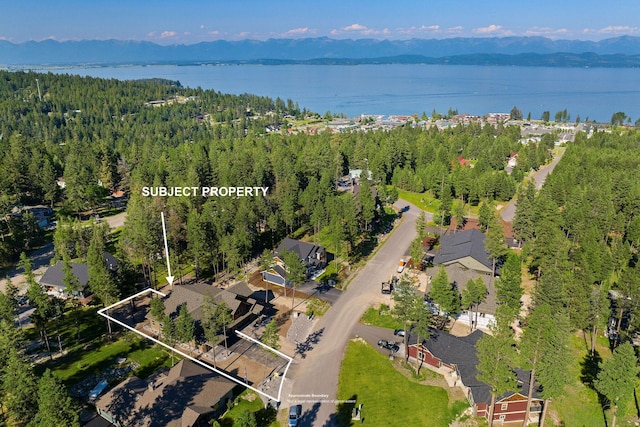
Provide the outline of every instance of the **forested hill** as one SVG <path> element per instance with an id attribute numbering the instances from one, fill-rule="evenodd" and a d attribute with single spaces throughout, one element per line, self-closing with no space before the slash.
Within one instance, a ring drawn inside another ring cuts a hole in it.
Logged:
<path id="1" fill-rule="evenodd" d="M 526 170 L 546 162 L 554 138 L 550 136 L 538 144 L 521 145 L 519 128 L 474 125 L 443 131 L 406 127 L 386 132 L 304 135 L 266 132 L 267 126 L 287 128 L 286 117 L 321 119 L 290 100 L 274 100 L 248 95 L 225 95 L 212 90 L 190 89 L 160 81 L 121 81 L 63 75 L 0 71 L 0 193 L 3 213 L 16 204 L 51 203 L 67 216 L 97 206 L 110 191 L 120 190 L 131 196 L 127 225 L 123 237 L 134 263 L 147 262 L 161 240 L 158 218 L 163 209 L 172 225 L 172 242 L 180 256 L 195 256 L 204 267 L 236 265 L 295 230 L 331 231 L 338 240 L 354 243 L 374 218 L 350 197 L 342 197 L 335 190 L 336 179 L 352 168 L 364 168 L 369 165 L 383 201 L 387 196 L 384 184 L 418 192 L 429 190 L 449 204 L 454 197 L 476 205 L 487 198 L 509 200 Z M 270 187 L 267 198 L 141 198 L 140 187 L 151 186 L 251 186 Z M 5 262 L 31 243 L 14 233 L 17 242 L 3 241 Z M 508 155 L 519 151 L 519 166 L 510 176 L 504 171 Z M 476 165 L 466 168 L 459 160 L 460 155 Z M 61 177 L 67 184 L 63 191 L 55 182 Z"/>
<path id="2" fill-rule="evenodd" d="M 112 40 L 55 41 L 49 40 L 16 44 L 0 39 L 0 65 L 50 65 L 174 64 L 259 63 L 275 64 L 288 63 L 323 64 L 430 63 L 481 65 L 573 66 L 635 67 L 639 65 L 640 37 L 623 36 L 599 41 L 557 40 L 535 37 L 467 38 L 392 40 L 313 38 L 227 41 L 223 40 L 186 45 L 160 45 L 148 42 Z"/>

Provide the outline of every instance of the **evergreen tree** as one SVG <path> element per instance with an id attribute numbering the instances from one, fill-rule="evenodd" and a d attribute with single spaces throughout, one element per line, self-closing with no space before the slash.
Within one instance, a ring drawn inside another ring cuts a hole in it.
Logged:
<path id="1" fill-rule="evenodd" d="M 622 343 L 614 352 L 612 358 L 600 363 L 600 370 L 594 384 L 597 391 L 606 397 L 611 406 L 612 422 L 612 427 L 616 427 L 616 419 L 619 412 L 624 413 L 633 396 L 636 382 L 636 376 L 638 372 L 637 364 L 637 360 L 633 346 L 629 343 Z"/>
<path id="2" fill-rule="evenodd" d="M 295 300 L 295 289 L 302 285 L 304 283 L 306 271 L 306 267 L 297 254 L 291 251 L 285 250 L 280 254 L 284 262 L 287 273 L 286 280 L 291 284 L 293 291 L 292 305 L 291 310 L 293 311 Z"/>
<path id="3" fill-rule="evenodd" d="M 37 399 L 38 403 L 38 411 L 35 417 L 28 426 L 39 427 L 58 427 L 62 426 L 77 427 L 81 426 L 77 405 L 69 395 L 62 382 L 48 369 L 47 369 L 39 382 L 38 387 Z"/>
<path id="4" fill-rule="evenodd" d="M 452 287 L 445 269 L 441 267 L 432 282 L 429 294 L 430 299 L 436 304 L 437 304 L 441 312 L 445 313 L 445 316 L 455 315 L 460 309 L 460 296 L 457 291 Z"/>
<path id="5" fill-rule="evenodd" d="M 193 341 L 195 340 L 195 322 L 193 318 L 189 312 L 186 303 L 180 306 L 177 317 L 175 321 L 176 333 L 178 338 L 180 342 L 188 344 L 191 351 Z"/>
<path id="6" fill-rule="evenodd" d="M 260 341 L 266 345 L 277 350 L 281 347 L 279 343 L 280 337 L 278 330 L 278 325 L 276 320 L 272 319 L 266 326 Z"/>
<path id="7" fill-rule="evenodd" d="M 529 387 L 527 405 L 523 426 L 526 427 L 531 407 L 531 402 L 534 386 L 538 380 L 537 376 L 539 370 L 542 378 L 553 388 L 551 394 L 555 393 L 563 382 L 564 376 L 566 370 L 567 352 L 566 348 L 562 350 L 566 344 L 566 337 L 562 335 L 567 333 L 566 319 L 562 317 L 562 312 L 553 312 L 549 304 L 542 304 L 535 307 L 527 319 L 527 325 L 523 328 L 523 332 L 520 340 L 519 347 L 522 367 L 530 371 Z M 555 369 L 559 368 L 560 372 Z"/>
<path id="8" fill-rule="evenodd" d="M 25 423 L 33 419 L 36 413 L 37 405 L 37 383 L 34 375 L 29 365 L 21 357 L 14 348 L 9 353 L 3 370 L 2 381 L 2 386 L 5 393 L 3 400 L 4 405 L 11 418 L 16 422 L 21 423 Z"/>
<path id="9" fill-rule="evenodd" d="M 521 302 L 520 300 L 523 294 L 522 283 L 522 274 L 520 257 L 515 252 L 509 253 L 501 270 L 501 274 L 495 283 L 496 295 L 498 303 L 506 305 L 512 312 L 515 316 L 519 312 Z"/>
<path id="10" fill-rule="evenodd" d="M 479 218 L 479 222 L 481 227 L 481 231 L 485 232 L 490 224 L 493 214 L 490 202 L 486 201 L 481 204 L 478 212 Z"/>
<path id="11" fill-rule="evenodd" d="M 167 315 L 165 315 L 161 323 L 162 325 L 161 332 L 165 342 L 171 349 L 171 364 L 173 367 L 174 361 L 174 347 L 180 340 L 176 326 L 175 322 Z"/>
<path id="12" fill-rule="evenodd" d="M 417 289 L 404 275 L 395 287 L 392 297 L 394 302 L 392 313 L 394 317 L 403 323 L 405 332 L 406 332 L 403 340 L 406 354 L 408 359 L 408 345 L 407 340 L 410 323 L 416 319 L 417 314 L 415 307 L 416 303 L 416 299 L 420 299 Z"/>
<path id="13" fill-rule="evenodd" d="M 485 245 L 487 251 L 492 260 L 493 266 L 492 271 L 492 275 L 495 276 L 496 264 L 504 257 L 508 254 L 508 249 L 506 245 L 504 230 L 502 222 L 497 213 L 494 212 L 491 222 L 487 230 Z"/>
<path id="14" fill-rule="evenodd" d="M 493 416 L 496 397 L 516 389 L 517 381 L 516 376 L 513 369 L 516 365 L 516 353 L 514 349 L 514 341 L 512 331 L 509 326 L 509 321 L 510 315 L 500 314 L 505 311 L 499 307 L 496 314 L 497 322 L 490 327 L 492 334 L 484 334 L 476 344 L 478 363 L 477 367 L 478 373 L 477 379 L 487 384 L 491 387 L 491 401 L 489 409 L 489 426 L 493 426 Z"/>
<path id="15" fill-rule="evenodd" d="M 253 413 L 248 410 L 243 410 L 234 421 L 233 427 L 257 427 L 257 425 L 254 413 Z"/>

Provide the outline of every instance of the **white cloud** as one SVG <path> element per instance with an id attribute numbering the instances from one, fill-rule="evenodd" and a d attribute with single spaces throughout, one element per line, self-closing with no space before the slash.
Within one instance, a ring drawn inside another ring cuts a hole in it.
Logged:
<path id="1" fill-rule="evenodd" d="M 508 36 L 513 35 L 512 31 L 506 29 L 500 25 L 493 24 L 486 27 L 480 27 L 473 30 L 474 33 L 480 35 Z"/>
<path id="2" fill-rule="evenodd" d="M 584 28 L 583 33 L 599 34 L 606 35 L 634 34 L 640 33 L 640 27 L 624 26 L 609 26 L 597 29 Z"/>
<path id="3" fill-rule="evenodd" d="M 538 26 L 527 29 L 524 33 L 524 35 L 529 36 L 544 36 L 549 37 L 566 35 L 569 34 L 569 30 L 565 28 L 554 29 L 549 27 L 536 27 Z"/>
<path id="4" fill-rule="evenodd" d="M 162 39 L 171 38 L 176 36 L 178 34 L 174 31 L 163 31 L 160 35 L 159 37 Z"/>
<path id="5" fill-rule="evenodd" d="M 330 30 L 330 34 L 335 36 L 347 34 L 357 34 L 365 36 L 378 35 L 387 35 L 392 34 L 388 28 L 381 29 L 383 30 L 373 29 L 357 23 L 356 23 L 337 29 Z"/>
<path id="6" fill-rule="evenodd" d="M 307 35 L 316 33 L 316 29 L 310 29 L 307 27 L 300 27 L 302 28 L 297 28 L 291 29 L 287 31 L 281 35 L 282 37 L 295 36 Z"/>
<path id="7" fill-rule="evenodd" d="M 201 29 L 205 29 L 205 25 L 203 24 L 202 24 L 198 27 Z"/>
<path id="8" fill-rule="evenodd" d="M 221 33 L 217 30 L 212 30 L 214 31 L 209 31 L 207 34 L 216 36 L 220 34 Z"/>
<path id="9" fill-rule="evenodd" d="M 400 34 L 407 35 L 422 35 L 437 34 L 441 32 L 441 27 L 438 25 L 433 25 L 427 26 L 423 25 L 418 27 L 413 26 L 406 28 L 400 28 L 396 31 Z"/>
<path id="10" fill-rule="evenodd" d="M 457 34 L 461 33 L 464 29 L 464 27 L 460 26 L 455 26 L 453 27 L 448 28 L 444 31 L 448 34 Z"/>

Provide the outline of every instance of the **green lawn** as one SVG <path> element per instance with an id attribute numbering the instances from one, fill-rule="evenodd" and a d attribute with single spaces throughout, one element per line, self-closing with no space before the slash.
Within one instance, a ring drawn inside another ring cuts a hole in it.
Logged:
<path id="1" fill-rule="evenodd" d="M 97 339 L 90 343 L 75 348 L 64 356 L 39 366 L 38 369 L 43 371 L 48 367 L 60 378 L 69 384 L 73 384 L 92 374 L 96 374 L 114 365 L 117 358 L 125 357 L 130 361 L 134 361 L 140 366 L 134 373 L 144 378 L 161 366 L 170 366 L 171 361 L 170 355 L 160 347 L 151 343 L 132 333 L 126 333 L 113 342 L 104 341 Z"/>
<path id="2" fill-rule="evenodd" d="M 396 370 L 388 359 L 366 343 L 355 341 L 348 344 L 340 373 L 338 389 L 338 399 L 344 401 L 356 400 L 355 405 L 363 404 L 362 413 L 365 425 L 386 427 L 391 426 L 448 426 L 450 421 L 466 406 L 466 402 L 457 402 L 450 404 L 446 390 L 439 387 L 427 386 L 414 382 Z M 354 403 L 346 403 L 339 406 L 338 422 L 340 426 L 356 425 L 359 421 L 351 421 L 350 416 Z"/>
<path id="3" fill-rule="evenodd" d="M 550 410 L 557 412 L 566 426 L 605 426 L 603 412 L 596 391 L 583 381 L 594 374 L 594 370 L 585 365 L 585 358 L 588 354 L 584 338 L 581 332 L 572 336 L 571 347 L 572 361 L 569 366 L 570 377 L 571 383 L 565 388 L 566 394 L 552 402 Z M 598 340 L 598 355 L 607 360 L 611 355 L 606 338 L 602 337 Z M 549 417 L 546 421 L 552 421 Z"/>
<path id="4" fill-rule="evenodd" d="M 417 207 L 423 210 L 430 212 L 435 212 L 439 209 L 440 203 L 430 192 L 418 193 L 406 191 L 398 189 L 398 194 L 399 198 L 403 199 L 411 203 Z"/>
<path id="5" fill-rule="evenodd" d="M 369 307 L 360 320 L 363 324 L 381 327 L 391 329 L 399 329 L 403 328 L 403 324 L 392 316 L 389 306 L 385 304 L 381 304 L 379 308 Z"/>
<path id="6" fill-rule="evenodd" d="M 269 410 L 265 409 L 262 400 L 252 391 L 246 390 L 237 397 L 235 406 L 224 414 L 218 421 L 222 427 L 232 427 L 234 424 L 234 420 L 243 412 L 248 410 L 254 414 L 257 427 L 280 427 L 280 423 L 276 420 L 277 412 L 274 410 Z"/>

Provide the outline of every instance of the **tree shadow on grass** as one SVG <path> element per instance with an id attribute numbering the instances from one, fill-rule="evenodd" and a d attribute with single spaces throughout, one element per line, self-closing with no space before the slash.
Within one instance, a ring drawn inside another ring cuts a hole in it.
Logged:
<path id="1" fill-rule="evenodd" d="M 339 427 L 348 426 L 352 426 L 352 416 L 353 410 L 356 406 L 357 402 L 357 395 L 355 394 L 348 399 L 342 402 L 337 405 L 337 414 L 335 418 L 336 423 Z"/>
<path id="2" fill-rule="evenodd" d="M 581 374 L 580 379 L 582 383 L 596 392 L 598 396 L 598 401 L 602 409 L 603 418 L 605 427 L 608 425 L 605 411 L 609 406 L 609 402 L 605 396 L 601 394 L 595 389 L 594 382 L 597 378 L 598 374 L 600 371 L 600 365 L 602 362 L 602 358 L 596 350 L 593 355 L 588 353 L 580 364 L 581 366 Z"/>

